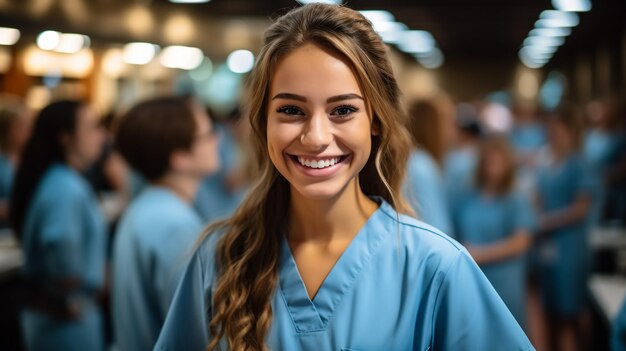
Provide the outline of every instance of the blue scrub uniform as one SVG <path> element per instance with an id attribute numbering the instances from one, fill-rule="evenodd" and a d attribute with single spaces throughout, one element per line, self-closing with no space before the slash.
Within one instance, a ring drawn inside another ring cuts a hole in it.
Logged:
<path id="1" fill-rule="evenodd" d="M 565 317 L 573 317 L 582 311 L 586 304 L 586 283 L 590 266 L 590 255 L 587 243 L 588 219 L 584 219 L 579 222 L 548 232 L 538 248 L 543 304 L 549 312 Z M 592 199 L 595 186 L 593 182 L 592 169 L 577 155 L 572 155 L 559 163 L 543 166 L 538 170 L 537 185 L 543 212 L 550 213 L 565 209 L 573 204 L 579 196 L 585 195 Z"/>
<path id="2" fill-rule="evenodd" d="M 451 220 L 445 192 L 442 174 L 439 168 L 431 156 L 422 150 L 416 149 L 411 154 L 408 161 L 407 179 L 404 188 L 405 195 L 411 204 L 414 210 L 420 219 L 442 231 L 451 235 L 453 231 L 452 222 Z"/>
<path id="3" fill-rule="evenodd" d="M 286 239 L 282 234 L 278 268 L 279 282 L 271 299 L 274 319 L 266 340 L 269 349 L 274 350 L 534 350 L 522 330 L 479 268 L 460 244 L 434 228 L 410 217 L 398 214 L 387 202 L 380 200 L 380 206 L 355 237 L 329 273 L 313 300 L 309 298 Z M 178 288 L 155 350 L 205 350 L 208 343 L 208 323 L 211 318 L 211 303 L 216 281 L 215 250 L 219 235 L 212 235 L 206 239 L 195 254 Z"/>
<path id="4" fill-rule="evenodd" d="M 625 213 L 624 208 L 626 205 L 622 195 L 624 191 L 624 185 L 614 185 L 607 189 L 603 183 L 604 176 L 609 169 L 614 166 L 626 157 L 626 138 L 620 133 L 612 133 L 599 130 L 592 130 L 586 135 L 584 144 L 583 155 L 586 162 L 593 167 L 599 176 L 597 181 L 595 194 L 592 211 L 592 217 L 590 223 L 592 226 L 597 225 L 601 218 L 602 212 L 605 207 L 610 207 L 612 214 L 616 218 L 624 218 L 618 213 Z"/>
<path id="5" fill-rule="evenodd" d="M 79 278 L 82 285 L 69 296 L 69 300 L 78 301 L 82 304 L 80 316 L 74 320 L 62 320 L 34 309 L 24 309 L 21 314 L 21 321 L 25 344 L 28 350 L 104 350 L 104 332 L 101 312 L 93 296 L 97 292 L 101 290 L 104 284 L 105 259 L 107 243 L 106 225 L 95 196 L 88 182 L 76 171 L 65 165 L 54 165 L 47 172 L 42 179 L 32 199 L 26 216 L 21 238 L 25 259 L 23 274 L 28 278 L 41 280 L 48 279 L 52 280 L 68 278 Z"/>
<path id="6" fill-rule="evenodd" d="M 112 300 L 114 329 L 117 349 L 121 351 L 146 350 L 153 349 L 177 285 L 192 254 L 192 249 L 202 229 L 202 221 L 193 208 L 169 190 L 165 188 L 149 186 L 133 201 L 121 220 L 116 236 L 114 248 Z"/>
<path id="7" fill-rule="evenodd" d="M 545 127 L 540 123 L 534 122 L 532 123 L 515 125 L 509 134 L 509 139 L 511 144 L 518 154 L 526 154 L 536 152 L 544 146 L 546 142 L 546 136 Z"/>
<path id="8" fill-rule="evenodd" d="M 13 165 L 6 156 L 0 154 L 0 202 L 8 205 L 10 198 L 14 175 L 15 169 Z M 8 220 L 4 220 L 0 218 L 0 229 L 7 228 L 8 226 Z"/>
<path id="9" fill-rule="evenodd" d="M 511 193 L 495 197 L 489 197 L 479 192 L 474 192 L 464 200 L 459 210 L 459 230 L 458 234 L 460 242 L 477 246 L 493 244 L 506 239 L 520 230 L 524 230 L 528 233 L 532 233 L 535 222 L 529 202 L 521 194 Z M 526 286 L 525 255 L 521 255 L 501 261 L 482 265 L 481 268 L 520 325 L 525 326 L 526 316 L 525 312 L 526 308 Z"/>
<path id="10" fill-rule="evenodd" d="M 447 154 L 444 167 L 444 182 L 447 202 L 452 223 L 455 233 L 459 231 L 458 224 L 458 211 L 461 204 L 466 195 L 470 193 L 474 187 L 474 180 L 475 168 L 478 161 L 478 153 L 476 148 L 472 147 L 467 147 L 454 150 Z"/>
<path id="11" fill-rule="evenodd" d="M 626 303 L 622 303 L 622 307 L 621 307 L 619 312 L 612 324 L 611 331 L 611 338 L 610 342 L 612 351 L 626 351 Z"/>
<path id="12" fill-rule="evenodd" d="M 219 154 L 221 167 L 217 173 L 206 177 L 201 184 L 196 195 L 194 206 L 206 223 L 208 223 L 228 217 L 235 211 L 243 199 L 246 193 L 246 189 L 240 189 L 234 190 L 228 189 L 225 183 L 225 179 L 229 173 L 239 165 L 240 160 L 237 143 L 234 137 L 230 131 L 222 125 L 216 124 L 215 128 L 220 137 L 219 142 Z"/>

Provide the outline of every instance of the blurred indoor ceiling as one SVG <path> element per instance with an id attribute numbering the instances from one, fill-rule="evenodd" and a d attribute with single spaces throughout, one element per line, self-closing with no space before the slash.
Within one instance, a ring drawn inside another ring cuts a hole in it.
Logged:
<path id="1" fill-rule="evenodd" d="M 90 36 L 95 47 L 101 44 L 124 43 L 131 41 L 146 41 L 162 45 L 176 44 L 196 46 L 204 50 L 206 54 L 217 59 L 223 58 L 233 49 L 244 47 L 257 51 L 263 30 L 271 20 L 298 4 L 293 0 L 215 0 L 201 4 L 177 4 L 164 0 L 0 0 L 0 26 L 9 26 L 19 28 L 25 38 L 35 37 L 39 32 L 48 29 L 85 34 Z M 523 40 L 529 32 L 541 11 L 552 8 L 550 0 L 356 0 L 345 3 L 350 7 L 360 10 L 387 10 L 411 29 L 419 29 L 431 32 L 447 59 L 484 58 L 517 60 L 517 53 Z M 565 47 L 584 46 L 620 31 L 621 25 L 626 19 L 626 0 L 594 0 L 592 11 L 580 14 L 580 26 L 574 30 Z"/>

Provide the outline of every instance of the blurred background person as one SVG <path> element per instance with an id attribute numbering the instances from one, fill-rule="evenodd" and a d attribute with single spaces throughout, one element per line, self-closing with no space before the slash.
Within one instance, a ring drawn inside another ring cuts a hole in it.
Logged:
<path id="1" fill-rule="evenodd" d="M 132 202 L 121 219 L 115 239 L 113 261 L 113 315 L 116 349 L 124 351 L 153 349 L 171 301 L 194 244 L 201 232 L 204 222 L 192 207 L 200 183 L 204 177 L 218 169 L 219 163 L 216 137 L 208 115 L 198 104 L 187 98 L 163 97 L 145 101 L 132 108 L 121 120 L 116 139 L 116 147 L 132 168 L 148 180 L 148 184 Z"/>
<path id="2" fill-rule="evenodd" d="M 27 108 L 20 102 L 13 99 L 3 99 L 0 102 L 0 229 L 8 228 L 9 204 L 9 196 L 10 196 L 16 168 L 18 166 L 22 150 L 30 135 L 31 121 Z"/>
<path id="3" fill-rule="evenodd" d="M 581 150 L 583 134 L 582 123 L 578 112 L 572 105 L 564 105 L 551 115 L 548 126 L 549 163 L 540 166 L 537 175 L 537 198 L 538 214 L 540 281 L 543 305 L 547 318 L 550 350 L 575 350 L 583 348 L 587 331 L 583 327 L 583 317 L 587 307 L 587 281 L 590 270 L 590 253 L 587 241 L 589 213 L 595 187 L 593 173 L 582 157 Z"/>
<path id="4" fill-rule="evenodd" d="M 446 105 L 450 103 L 447 98 L 441 96 L 435 99 L 421 100 L 413 102 L 408 109 L 408 121 L 407 128 L 412 137 L 413 143 L 413 149 L 410 155 L 407 166 L 408 167 L 404 189 L 405 195 L 419 219 L 452 236 L 454 235 L 452 223 L 447 202 L 442 173 L 442 167 L 447 149 L 452 137 L 454 117 Z"/>
<path id="5" fill-rule="evenodd" d="M 615 221 L 624 223 L 626 214 L 626 203 L 624 197 L 624 190 L 626 186 L 624 182 L 625 173 L 620 170 L 621 163 L 626 159 L 626 137 L 625 133 L 626 103 L 617 97 L 612 97 L 598 100 L 594 100 L 587 104 L 588 129 L 584 139 L 583 155 L 588 164 L 594 168 L 600 178 L 593 210 L 593 224 L 597 224 L 602 220 Z"/>
<path id="6" fill-rule="evenodd" d="M 475 176 L 475 189 L 465 196 L 459 206 L 459 222 L 457 234 L 458 240 L 464 244 L 521 326 L 526 328 L 526 273 L 525 254 L 531 243 L 534 223 L 531 206 L 527 199 L 515 189 L 515 156 L 505 137 L 494 136 L 487 139 L 481 144 Z"/>
<path id="7" fill-rule="evenodd" d="M 220 167 L 217 172 L 208 176 L 201 182 L 193 204 L 206 223 L 225 218 L 231 215 L 243 199 L 246 192 L 247 182 L 243 163 L 245 158 L 243 154 L 244 150 L 243 145 L 246 134 L 246 121 L 241 121 L 241 113 L 239 109 L 234 109 L 225 120 L 221 121 L 214 120 L 214 129 L 219 138 L 218 147 L 219 151 Z"/>
<path id="8" fill-rule="evenodd" d="M 22 272 L 27 287 L 24 291 L 26 307 L 21 311 L 21 324 L 27 350 L 105 350 L 104 329 L 98 298 L 105 284 L 105 254 L 107 239 L 106 227 L 93 190 L 82 174 L 96 159 L 101 151 L 103 138 L 95 114 L 86 104 L 78 101 L 61 101 L 50 104 L 42 110 L 36 120 L 32 136 L 25 147 L 17 172 L 11 200 L 11 224 L 21 244 L 25 260 Z"/>
<path id="9" fill-rule="evenodd" d="M 458 222 L 457 217 L 459 204 L 463 197 L 469 193 L 474 186 L 475 174 L 475 169 L 478 159 L 479 148 L 483 133 L 481 125 L 475 107 L 469 104 L 460 104 L 457 111 L 455 140 L 452 147 L 447 153 L 445 157 L 444 170 L 443 175 L 448 207 L 454 230 L 457 233 Z"/>

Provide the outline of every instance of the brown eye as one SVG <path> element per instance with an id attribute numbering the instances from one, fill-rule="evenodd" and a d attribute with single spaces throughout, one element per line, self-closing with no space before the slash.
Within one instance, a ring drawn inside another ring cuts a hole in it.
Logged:
<path id="1" fill-rule="evenodd" d="M 278 114 L 279 113 L 280 113 L 288 115 L 304 115 L 303 111 L 299 108 L 295 106 L 284 106 L 277 109 Z"/>

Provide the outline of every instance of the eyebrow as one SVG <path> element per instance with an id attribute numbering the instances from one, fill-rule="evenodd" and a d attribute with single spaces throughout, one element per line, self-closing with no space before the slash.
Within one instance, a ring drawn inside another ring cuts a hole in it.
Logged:
<path id="1" fill-rule="evenodd" d="M 365 100 L 360 95 L 352 93 L 344 94 L 330 97 L 325 101 L 328 103 L 336 102 L 344 100 L 354 99 L 358 99 Z M 307 98 L 303 96 L 295 94 L 287 93 L 279 93 L 272 98 L 272 100 L 279 99 L 284 99 L 295 100 L 303 102 L 307 102 Z"/>

